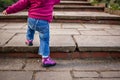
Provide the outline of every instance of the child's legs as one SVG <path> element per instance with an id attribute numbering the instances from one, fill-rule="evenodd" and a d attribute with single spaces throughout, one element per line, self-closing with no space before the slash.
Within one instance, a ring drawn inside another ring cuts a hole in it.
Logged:
<path id="1" fill-rule="evenodd" d="M 36 29 L 39 33 L 40 44 L 39 51 L 38 53 L 40 53 L 38 54 L 43 56 L 41 57 L 48 57 L 50 53 L 49 44 L 49 36 L 50 38 L 49 33 L 49 22 L 44 20 L 39 20 L 36 25 Z"/>
<path id="2" fill-rule="evenodd" d="M 28 30 L 27 28 L 26 38 L 29 40 L 33 40 L 34 39 L 35 27 L 35 23 L 36 21 L 34 19 L 30 18 L 28 18 Z"/>
<path id="3" fill-rule="evenodd" d="M 27 40 L 33 40 L 34 38 L 34 36 L 35 30 L 33 30 L 28 26 L 27 32 L 26 35 Z"/>
<path id="4" fill-rule="evenodd" d="M 43 56 L 41 57 L 45 57 L 44 58 L 49 56 L 50 52 L 49 45 L 49 32 L 44 32 L 46 33 L 41 33 L 39 34 L 40 40 L 40 41 L 39 54 Z"/>

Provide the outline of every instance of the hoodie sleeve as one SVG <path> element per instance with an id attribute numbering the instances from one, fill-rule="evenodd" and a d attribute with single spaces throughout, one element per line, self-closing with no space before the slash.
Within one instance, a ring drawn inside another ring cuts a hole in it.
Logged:
<path id="1" fill-rule="evenodd" d="M 20 0 L 18 1 L 14 4 L 13 5 L 8 7 L 6 10 L 6 11 L 8 14 L 15 13 L 24 9 L 27 8 L 28 4 L 29 6 L 29 1 L 27 0 Z"/>
<path id="2" fill-rule="evenodd" d="M 59 4 L 60 2 L 60 0 L 55 0 L 55 3 L 53 4 Z"/>

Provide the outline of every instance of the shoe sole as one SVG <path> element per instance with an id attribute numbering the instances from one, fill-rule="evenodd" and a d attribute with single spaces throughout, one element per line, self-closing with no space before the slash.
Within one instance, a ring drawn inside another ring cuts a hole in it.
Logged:
<path id="1" fill-rule="evenodd" d="M 28 44 L 26 41 L 25 44 L 29 46 L 33 46 L 33 43 Z"/>
<path id="2" fill-rule="evenodd" d="M 42 64 L 43 67 L 51 67 L 57 65 L 55 64 Z"/>

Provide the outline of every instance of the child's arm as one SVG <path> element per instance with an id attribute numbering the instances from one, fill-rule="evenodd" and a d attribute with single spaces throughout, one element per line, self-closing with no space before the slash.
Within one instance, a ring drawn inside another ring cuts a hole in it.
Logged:
<path id="1" fill-rule="evenodd" d="M 7 9 L 3 11 L 3 14 L 7 15 L 8 14 L 15 13 L 24 9 L 29 5 L 29 1 L 27 0 L 20 0 L 14 4 L 13 5 L 8 7 Z"/>

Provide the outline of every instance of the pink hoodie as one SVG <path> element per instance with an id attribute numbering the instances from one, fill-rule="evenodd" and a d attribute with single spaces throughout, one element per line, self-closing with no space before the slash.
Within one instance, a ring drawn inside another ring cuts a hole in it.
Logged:
<path id="1" fill-rule="evenodd" d="M 28 16 L 32 18 L 44 20 L 46 20 L 50 22 L 51 22 L 53 18 L 52 14 L 55 3 L 56 4 L 60 3 L 60 0 L 20 0 L 14 4 L 13 5 L 8 7 L 6 10 L 6 11 L 8 14 L 15 13 L 22 10 L 26 8 L 29 8 L 28 12 Z"/>

